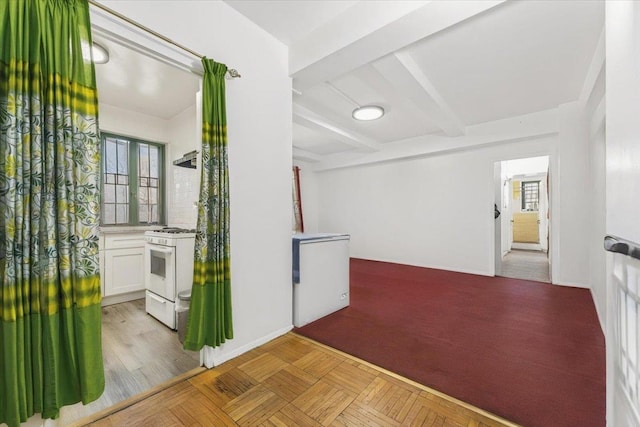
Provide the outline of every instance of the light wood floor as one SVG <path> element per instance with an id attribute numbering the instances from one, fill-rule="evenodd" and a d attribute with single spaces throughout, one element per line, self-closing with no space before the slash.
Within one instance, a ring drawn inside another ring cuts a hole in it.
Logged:
<path id="1" fill-rule="evenodd" d="M 230 426 L 243 425 L 284 426 L 422 426 L 450 426 L 477 427 L 514 425 L 493 417 L 389 372 L 297 335 L 290 333 L 219 366 L 182 381 L 168 388 L 101 419 L 85 420 L 87 425 L 103 427 L 112 426 Z"/>
<path id="2" fill-rule="evenodd" d="M 74 421 L 95 413 L 147 390 L 181 374 L 199 366 L 199 353 L 184 351 L 175 332 L 171 330 L 145 312 L 144 299 L 102 307 L 102 342 L 105 371 L 105 391 L 101 398 L 85 406 L 80 403 L 61 408 L 60 425 L 68 425 Z"/>
<path id="3" fill-rule="evenodd" d="M 501 276 L 505 277 L 536 281 L 550 283 L 549 270 L 549 263 L 547 254 L 541 251 L 517 250 L 511 250 L 508 254 L 503 257 L 502 264 L 502 272 Z"/>

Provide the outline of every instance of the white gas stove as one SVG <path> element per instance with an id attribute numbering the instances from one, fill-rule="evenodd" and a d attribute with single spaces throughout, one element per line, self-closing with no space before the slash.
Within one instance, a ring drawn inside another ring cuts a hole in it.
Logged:
<path id="1" fill-rule="evenodd" d="M 191 289 L 193 276 L 193 270 L 195 230 L 171 227 L 167 227 L 162 229 L 145 231 L 145 265 L 146 309 L 148 313 L 162 322 L 172 329 L 176 328 L 176 314 L 175 309 L 178 292 Z"/>

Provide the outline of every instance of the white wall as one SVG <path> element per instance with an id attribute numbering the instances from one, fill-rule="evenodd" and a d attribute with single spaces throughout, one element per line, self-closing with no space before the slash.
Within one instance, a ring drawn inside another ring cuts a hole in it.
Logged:
<path id="1" fill-rule="evenodd" d="M 586 112 L 589 123 L 589 171 L 590 179 L 588 187 L 590 199 L 589 210 L 590 214 L 589 259 L 589 275 L 592 294 L 601 325 L 605 331 L 606 313 L 606 263 L 605 252 L 603 248 L 603 239 L 606 233 L 606 205 L 605 194 L 606 188 L 605 159 L 605 72 L 604 65 L 600 71 L 598 79 L 593 91 L 586 104 Z"/>
<path id="2" fill-rule="evenodd" d="M 223 2 L 178 1 L 130 2 L 104 1 L 105 5 L 198 52 L 239 70 L 243 78 L 227 81 L 227 114 L 229 149 L 231 232 L 231 262 L 234 338 L 211 354 L 216 363 L 226 360 L 290 329 L 292 324 L 291 251 L 291 175 L 292 159 L 291 136 L 291 81 L 288 75 L 288 52 L 286 47 Z"/>
<path id="3" fill-rule="evenodd" d="M 640 111 L 640 54 L 638 40 L 640 29 L 640 3 L 632 1 L 606 1 L 606 233 L 618 236 L 636 242 L 640 242 L 640 142 L 640 121 L 637 116 Z M 623 386 L 619 383 L 620 373 L 616 365 L 621 351 L 616 336 L 615 325 L 619 320 L 620 313 L 616 306 L 617 292 L 613 285 L 611 264 L 608 264 L 606 341 L 607 349 L 607 426 L 636 426 L 640 424 L 640 418 L 623 392 Z"/>
<path id="4" fill-rule="evenodd" d="M 161 118 L 126 110 L 106 104 L 100 102 L 99 107 L 99 124 L 101 131 L 103 131 L 160 143 L 168 143 L 167 130 L 167 121 Z"/>
<path id="5" fill-rule="evenodd" d="M 588 133 L 582 104 L 576 102 L 559 106 L 555 111 L 558 132 L 556 137 L 544 137 L 428 157 L 318 172 L 319 198 L 319 229 L 352 234 L 351 255 L 356 257 L 486 275 L 494 275 L 493 171 L 495 161 L 550 155 L 550 229 L 551 237 L 550 256 L 555 267 L 551 272 L 553 283 L 589 288 L 589 258 L 588 239 L 583 231 L 589 229 L 589 197 L 584 189 L 589 180 Z"/>
<path id="6" fill-rule="evenodd" d="M 559 126 L 560 142 L 558 149 L 559 166 L 558 171 L 559 196 L 553 208 L 555 213 L 560 218 L 557 231 L 559 258 L 560 262 L 557 279 L 558 283 L 582 287 L 589 287 L 589 245 L 588 234 L 584 231 L 589 229 L 589 196 L 585 186 L 589 183 L 589 145 L 588 128 L 583 105 L 577 101 L 559 106 Z"/>
<path id="7" fill-rule="evenodd" d="M 504 166 L 506 176 L 510 178 L 516 175 L 537 174 L 546 173 L 549 165 L 549 159 L 545 156 L 540 157 L 526 158 L 510 160 L 503 163 L 503 168 Z"/>
<path id="8" fill-rule="evenodd" d="M 486 275 L 494 274 L 494 219 L 493 215 L 494 191 L 494 162 L 507 159 L 550 154 L 554 150 L 555 137 L 548 137 L 455 153 L 403 161 L 322 172 L 318 174 L 319 190 L 319 227 L 324 231 L 351 233 L 351 256 Z"/>

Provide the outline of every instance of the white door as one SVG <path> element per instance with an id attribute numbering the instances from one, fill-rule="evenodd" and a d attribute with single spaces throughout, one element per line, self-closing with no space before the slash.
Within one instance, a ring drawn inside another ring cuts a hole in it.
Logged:
<path id="1" fill-rule="evenodd" d="M 606 23 L 606 183 L 606 233 L 640 244 L 640 141 L 640 122 L 637 115 L 640 110 L 640 83 L 638 37 L 640 30 L 640 2 L 630 1 L 605 1 Z M 640 282 L 640 262 L 626 255 L 607 253 L 606 345 L 607 349 L 607 425 L 617 427 L 640 426 L 640 398 L 638 394 L 638 373 L 640 360 L 638 356 L 638 331 L 639 313 L 638 286 Z"/>
<path id="2" fill-rule="evenodd" d="M 608 238 L 607 244 L 615 250 L 617 246 L 622 248 L 623 253 L 609 253 L 607 263 L 609 308 L 610 316 L 607 321 L 608 326 L 607 347 L 608 370 L 613 374 L 611 383 L 606 386 L 608 390 L 611 386 L 612 400 L 612 407 L 614 422 L 610 417 L 607 424 L 615 426 L 640 426 L 640 398 L 639 394 L 640 380 L 640 299 L 640 259 L 636 259 L 626 254 L 629 247 L 633 247 L 633 243 Z M 640 256 L 640 247 L 637 252 Z"/>
<path id="3" fill-rule="evenodd" d="M 502 244 L 502 216 L 503 204 L 502 197 L 503 193 L 502 188 L 502 171 L 501 162 L 494 162 L 494 217 L 493 221 L 494 225 L 494 275 L 498 276 L 502 274 L 502 255 L 503 251 Z M 499 215 L 497 219 L 495 215 Z"/>

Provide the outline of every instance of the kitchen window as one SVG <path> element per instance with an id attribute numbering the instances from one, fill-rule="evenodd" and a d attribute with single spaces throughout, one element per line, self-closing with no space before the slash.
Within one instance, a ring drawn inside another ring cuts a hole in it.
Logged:
<path id="1" fill-rule="evenodd" d="M 539 203 L 539 181 L 526 181 L 522 182 L 521 195 L 522 195 L 521 200 L 521 211 L 538 211 Z"/>
<path id="2" fill-rule="evenodd" d="M 164 208 L 163 204 L 164 194 L 164 145 L 112 134 L 102 133 L 102 192 L 101 221 L 103 225 L 136 225 L 159 224 L 164 222 Z"/>

